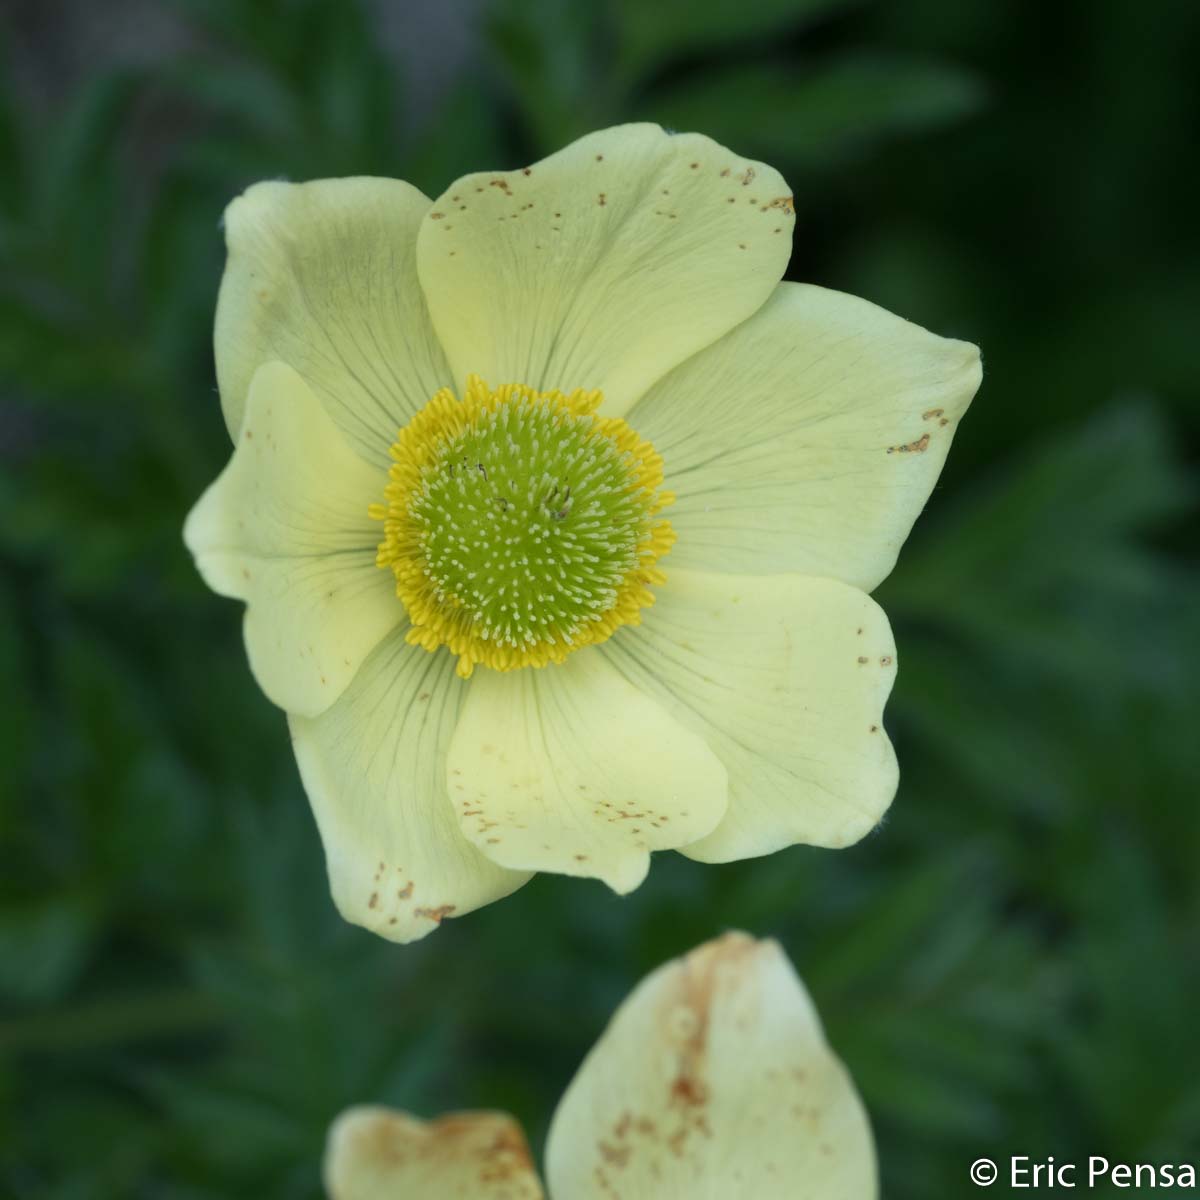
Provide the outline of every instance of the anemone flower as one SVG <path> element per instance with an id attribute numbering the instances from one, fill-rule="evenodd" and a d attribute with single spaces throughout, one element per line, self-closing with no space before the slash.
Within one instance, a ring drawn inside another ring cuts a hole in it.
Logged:
<path id="1" fill-rule="evenodd" d="M 366 178 L 254 185 L 225 214 L 229 256 L 216 315 L 216 372 L 234 455 L 189 516 L 184 536 L 211 588 L 246 603 L 244 634 L 252 672 L 268 697 L 287 712 L 300 773 L 324 842 L 333 897 L 346 918 L 402 942 L 511 892 L 539 870 L 594 877 L 625 893 L 644 879 L 652 850 L 673 849 L 710 864 L 763 855 L 796 843 L 843 848 L 873 829 L 894 796 L 898 771 L 881 719 L 897 666 L 888 620 L 867 594 L 888 574 L 939 473 L 955 429 L 981 378 L 975 347 L 935 336 L 858 298 L 781 279 L 792 245 L 793 199 L 780 174 L 699 136 L 634 124 L 596 132 L 526 169 L 465 176 L 433 203 L 406 182 Z"/>

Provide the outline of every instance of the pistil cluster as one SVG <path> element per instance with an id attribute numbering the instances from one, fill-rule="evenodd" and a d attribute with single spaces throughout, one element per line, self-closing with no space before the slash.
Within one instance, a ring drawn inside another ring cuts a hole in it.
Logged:
<path id="1" fill-rule="evenodd" d="M 467 677 L 478 663 L 501 671 L 562 661 L 572 650 L 604 640 L 623 624 L 638 623 L 641 609 L 654 601 L 648 586 L 664 579 L 656 563 L 674 541 L 669 523 L 654 517 L 673 497 L 662 489 L 662 459 L 623 420 L 597 416 L 601 393 L 577 391 L 567 396 L 512 384 L 493 391 L 473 376 L 461 401 L 447 388 L 437 394 L 401 433 L 391 452 L 393 462 L 383 504 L 371 508 L 386 530 L 376 561 L 392 570 L 412 624 L 408 639 L 432 651 L 445 644 L 458 658 L 458 673 Z"/>

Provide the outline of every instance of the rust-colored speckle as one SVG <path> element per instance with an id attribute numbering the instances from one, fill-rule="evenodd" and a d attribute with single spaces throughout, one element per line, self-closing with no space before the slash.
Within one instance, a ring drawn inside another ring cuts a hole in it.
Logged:
<path id="1" fill-rule="evenodd" d="M 690 169 L 695 170 L 699 168 L 700 164 L 699 162 L 690 162 Z"/>
<path id="2" fill-rule="evenodd" d="M 723 178 L 728 177 L 731 173 L 730 168 L 726 167 L 720 171 L 719 175 Z"/>
<path id="3" fill-rule="evenodd" d="M 595 155 L 595 161 L 599 162 L 604 160 L 604 155 L 600 153 Z"/>
<path id="4" fill-rule="evenodd" d="M 522 169 L 522 174 L 527 177 L 532 174 L 532 167 L 526 167 Z"/>
<path id="5" fill-rule="evenodd" d="M 893 661 L 893 657 L 884 655 L 879 659 L 880 665 L 886 667 L 891 665 Z"/>
<path id="6" fill-rule="evenodd" d="M 743 187 L 747 187 L 752 182 L 756 175 L 756 173 L 753 167 L 747 167 L 743 174 L 740 177 L 741 183 Z"/>
<path id="7" fill-rule="evenodd" d="M 436 907 L 419 907 L 414 910 L 416 916 L 429 919 L 439 924 L 447 917 L 456 911 L 456 905 L 450 904 L 446 904 Z"/>
<path id="8" fill-rule="evenodd" d="M 858 656 L 857 661 L 860 664 L 866 664 L 869 660 L 867 656 Z"/>
<path id="9" fill-rule="evenodd" d="M 598 196 L 598 204 L 602 207 L 606 205 L 606 194 L 602 192 Z"/>
<path id="10" fill-rule="evenodd" d="M 412 896 L 414 888 L 413 881 L 409 880 L 405 886 L 397 891 L 397 898 L 402 901 L 408 899 Z"/>
<path id="11" fill-rule="evenodd" d="M 708 1088 L 700 1079 L 687 1075 L 682 1075 L 673 1081 L 671 1088 L 671 1097 L 680 1104 L 690 1107 L 700 1106 L 706 1103 L 708 1099 Z"/>
<path id="12" fill-rule="evenodd" d="M 373 910 L 378 907 L 379 897 L 378 892 L 373 892 L 370 897 L 368 905 L 368 908 Z"/>
<path id="13" fill-rule="evenodd" d="M 922 420 L 929 420 L 943 415 L 944 409 L 939 407 L 925 411 L 922 415 Z"/>
<path id="14" fill-rule="evenodd" d="M 440 220 L 444 218 L 445 214 L 440 212 L 432 212 L 429 217 L 433 220 Z"/>
<path id="15" fill-rule="evenodd" d="M 926 433 L 919 438 L 909 443 L 896 446 L 889 446 L 886 453 L 922 453 L 928 448 L 931 439 L 930 434 Z"/>
<path id="16" fill-rule="evenodd" d="M 604 1161 L 618 1168 L 624 1168 L 630 1160 L 631 1149 L 628 1145 L 616 1146 L 604 1141 L 598 1141 L 597 1147 Z"/>
<path id="17" fill-rule="evenodd" d="M 787 196 L 777 197 L 769 201 L 766 205 L 763 211 L 777 209 L 789 214 L 795 214 L 794 198 L 791 194 Z"/>

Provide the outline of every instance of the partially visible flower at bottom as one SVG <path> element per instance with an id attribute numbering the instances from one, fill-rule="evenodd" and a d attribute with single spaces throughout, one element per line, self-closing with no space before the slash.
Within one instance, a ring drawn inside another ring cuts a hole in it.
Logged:
<path id="1" fill-rule="evenodd" d="M 829 1200 L 871 1200 L 878 1195 L 876 1160 L 869 1123 L 854 1085 L 826 1042 L 814 1005 L 778 944 L 731 932 L 652 972 L 625 1001 L 569 1086 L 552 1121 L 546 1151 L 547 1194 L 539 1180 L 523 1132 L 508 1114 L 482 1111 L 449 1114 L 428 1122 L 381 1107 L 354 1107 L 340 1116 L 329 1133 L 324 1182 L 331 1200 L 543 1200 L 689 1200 L 697 1196 L 744 1196 L 759 1200 L 791 1200 L 800 1195 Z"/>

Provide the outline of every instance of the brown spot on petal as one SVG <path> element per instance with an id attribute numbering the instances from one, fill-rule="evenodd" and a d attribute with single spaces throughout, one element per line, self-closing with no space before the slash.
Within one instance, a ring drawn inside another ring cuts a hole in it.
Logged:
<path id="1" fill-rule="evenodd" d="M 919 438 L 909 443 L 896 446 L 889 446 L 886 453 L 922 453 L 928 448 L 931 439 L 930 434 L 926 433 Z"/>
<path id="2" fill-rule="evenodd" d="M 672 1082 L 671 1089 L 671 1097 L 677 1102 L 686 1106 L 697 1106 L 705 1104 L 708 1098 L 708 1088 L 701 1080 L 685 1075 L 681 1075 Z"/>
<path id="3" fill-rule="evenodd" d="M 450 904 L 446 904 L 436 907 L 419 907 L 414 910 L 416 916 L 429 919 L 439 924 L 447 917 L 456 911 L 456 905 Z"/>

